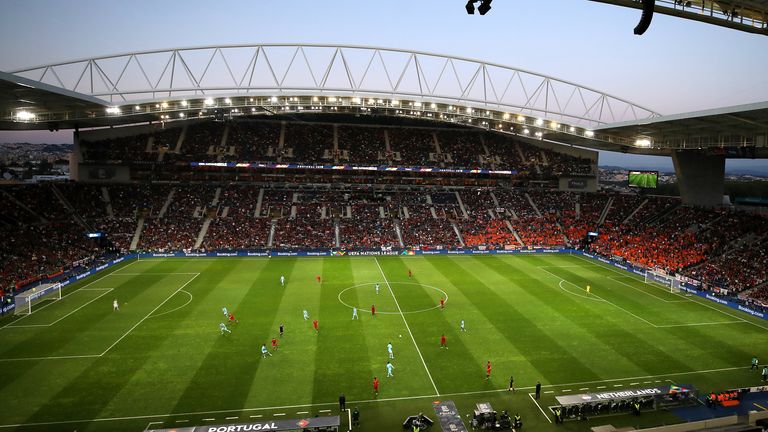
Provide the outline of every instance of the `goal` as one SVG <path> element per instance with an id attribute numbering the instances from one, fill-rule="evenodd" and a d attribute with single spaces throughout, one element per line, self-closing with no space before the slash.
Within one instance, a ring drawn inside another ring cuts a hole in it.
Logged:
<path id="1" fill-rule="evenodd" d="M 14 296 L 15 302 L 16 303 L 15 314 L 24 315 L 31 314 L 34 308 L 40 303 L 46 300 L 57 300 L 61 299 L 61 283 L 56 283 L 54 284 L 43 284 L 18 294 Z"/>
<path id="2" fill-rule="evenodd" d="M 680 293 L 680 281 L 675 277 L 667 275 L 666 273 L 654 270 L 647 270 L 645 274 L 645 283 L 656 283 L 664 286 L 670 289 L 670 292 L 675 293 Z"/>

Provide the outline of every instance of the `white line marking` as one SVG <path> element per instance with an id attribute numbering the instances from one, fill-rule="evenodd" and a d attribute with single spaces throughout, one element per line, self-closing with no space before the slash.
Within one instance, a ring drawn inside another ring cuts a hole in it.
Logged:
<path id="1" fill-rule="evenodd" d="M 652 381 L 644 381 L 643 383 L 645 384 L 650 383 L 652 383 Z"/>
<path id="2" fill-rule="evenodd" d="M 565 392 L 570 392 L 573 390 L 569 389 L 563 389 L 560 391 Z"/>
<path id="3" fill-rule="evenodd" d="M 238 419 L 240 417 L 238 416 L 233 416 L 229 417 L 225 417 L 226 420 Z"/>
<path id="4" fill-rule="evenodd" d="M 537 400 L 534 398 L 533 393 L 528 393 L 528 394 L 531 399 L 535 404 L 538 408 L 539 410 L 546 419 L 550 424 L 552 423 L 551 419 L 546 414 L 539 404 Z"/>
<path id="5" fill-rule="evenodd" d="M 114 289 L 110 288 L 105 290 L 105 292 L 75 309 L 51 323 L 47 324 L 41 324 L 25 326 L 9 326 L 9 328 L 37 327 L 48 327 L 52 326 L 71 315 L 84 307 L 97 300 L 108 293 Z"/>
<path id="6" fill-rule="evenodd" d="M 184 423 L 190 421 L 186 419 L 183 420 L 177 420 L 176 423 Z"/>
<path id="7" fill-rule="evenodd" d="M 768 327 L 761 325 L 749 320 L 747 320 L 742 317 L 728 313 L 728 312 L 721 310 L 717 308 L 712 305 L 705 303 L 699 300 L 697 296 L 692 296 L 690 297 L 681 295 L 683 298 L 700 305 L 709 308 L 718 312 L 752 325 L 763 329 L 768 331 Z M 577 258 L 585 261 L 595 266 L 607 269 L 619 274 L 626 275 L 628 274 L 623 273 L 611 267 L 609 267 L 598 262 L 593 261 L 578 255 L 572 255 Z M 705 302 L 709 302 L 708 300 L 704 300 Z"/>
<path id="8" fill-rule="evenodd" d="M 216 419 L 214 418 L 206 418 L 202 419 L 202 421 L 213 421 Z"/>
<path id="9" fill-rule="evenodd" d="M 437 388 L 429 370 L 418 346 L 408 324 L 404 314 L 403 314 L 396 297 L 387 278 L 386 277 L 376 257 L 373 258 L 380 272 L 386 283 L 399 311 L 419 356 L 435 391 L 436 396 L 441 396 Z"/>
<path id="10" fill-rule="evenodd" d="M 283 409 L 292 409 L 317 406 L 334 406 L 339 402 L 333 402 L 323 403 L 251 408 L 241 408 L 226 410 L 147 415 L 105 418 L 82 419 L 59 421 L 17 424 L 8 424 L 0 425 L 0 429 L 11 428 L 17 428 L 23 426 L 41 426 L 65 424 L 95 422 L 104 422 L 130 420 L 184 416 L 194 416 L 238 412 L 261 411 Z M 644 378 L 694 374 L 738 370 L 744 369 L 743 366 L 697 371 L 693 371 L 636 377 L 619 378 L 595 381 L 546 385 L 546 387 L 556 387 L 571 386 L 606 382 L 625 381 Z M 351 404 L 377 403 L 395 401 L 434 398 L 434 394 L 428 395 L 412 396 L 393 398 L 388 398 L 348 401 Z M 503 389 L 456 393 L 448 393 L 441 395 L 444 397 L 486 393 L 507 392 L 508 388 Z M 533 390 L 534 386 L 520 387 L 517 390 Z M 255 419 L 263 415 L 250 416 Z M 597 388 L 604 388 L 607 386 L 597 386 Z M 554 393 L 550 390 L 543 393 Z"/>
<path id="11" fill-rule="evenodd" d="M 134 264 L 139 261 L 134 261 L 124 266 L 119 269 L 114 269 L 113 272 L 107 274 L 69 293 L 62 297 L 62 299 L 82 289 L 92 285 L 101 280 L 113 274 L 116 270 L 124 269 Z M 55 303 L 54 301 L 49 304 L 42 306 L 35 311 L 18 319 L 11 322 L 0 328 L 2 329 L 25 318 L 30 316 L 35 313 Z"/>
<path id="12" fill-rule="evenodd" d="M 100 354 L 93 354 L 89 355 L 82 355 L 60 356 L 39 357 L 25 358 L 0 358 L 0 362 L 9 361 L 28 361 L 49 360 L 70 359 L 93 358 L 100 357 Z"/>
<path id="13" fill-rule="evenodd" d="M 193 275 L 198 273 L 192 272 L 170 272 L 162 273 L 164 272 L 160 272 L 158 273 L 112 273 L 113 275 L 122 276 L 128 276 L 151 275 Z"/>
<path id="14" fill-rule="evenodd" d="M 641 383 L 638 382 L 633 382 L 628 385 L 637 385 Z"/>
<path id="15" fill-rule="evenodd" d="M 651 326 L 656 327 L 656 325 L 645 319 L 614 303 L 604 299 L 596 294 L 591 293 L 591 295 L 609 304 L 644 322 Z M 546 272 L 555 277 L 572 285 L 577 287 L 578 289 L 582 289 L 579 286 L 545 269 L 540 269 L 545 272 Z"/>
<path id="16" fill-rule="evenodd" d="M 621 387 L 624 385 L 620 384 L 617 384 L 613 385 L 613 387 Z"/>
<path id="17" fill-rule="evenodd" d="M 175 291 L 143 318 L 118 339 L 103 352 L 102 352 L 100 356 L 104 355 L 108 352 L 124 338 L 144 321 L 154 312 L 161 307 L 177 293 L 183 289 L 197 277 L 201 274 L 197 272 L 197 274 Z"/>
<path id="18" fill-rule="evenodd" d="M 157 315 L 154 315 L 149 318 L 154 318 L 168 314 L 174 312 L 187 306 L 193 299 L 193 298 L 192 294 L 184 290 L 180 290 L 179 292 L 183 292 L 187 294 L 189 297 L 188 301 L 182 305 L 169 311 L 164 312 Z"/>
<path id="19" fill-rule="evenodd" d="M 618 277 L 608 276 L 608 279 L 628 287 L 637 291 L 655 298 L 658 300 L 669 303 L 674 303 L 685 302 L 688 301 L 684 299 L 678 300 L 668 300 L 662 297 L 652 293 L 618 280 L 617 281 Z M 633 280 L 638 281 L 638 279 L 633 278 L 628 275 L 625 275 L 624 278 L 629 278 Z"/>
<path id="20" fill-rule="evenodd" d="M 661 325 L 657 325 L 656 328 L 663 328 L 684 327 L 699 326 L 712 325 L 739 324 L 743 324 L 745 321 L 726 321 L 722 322 L 716 322 L 694 323 L 681 324 Z"/>
<path id="21" fill-rule="evenodd" d="M 306 411 L 300 411 L 296 412 L 296 414 L 307 414 L 310 412 Z"/>
<path id="22" fill-rule="evenodd" d="M 325 412 L 331 412 L 331 410 L 329 410 L 325 409 L 327 410 L 319 410 L 318 412 L 322 413 Z"/>
<path id="23" fill-rule="evenodd" d="M 581 388 L 578 390 L 582 391 L 585 390 L 589 390 L 588 386 L 587 388 Z"/>
<path id="24" fill-rule="evenodd" d="M 252 415 L 248 417 L 252 418 L 260 418 L 264 415 L 258 414 L 260 415 Z"/>
<path id="25" fill-rule="evenodd" d="M 276 413 L 272 415 L 276 416 L 283 416 L 286 414 L 284 413 Z"/>

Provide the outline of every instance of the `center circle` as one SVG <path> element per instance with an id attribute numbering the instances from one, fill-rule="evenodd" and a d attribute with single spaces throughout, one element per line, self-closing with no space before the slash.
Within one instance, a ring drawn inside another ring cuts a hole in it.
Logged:
<path id="1" fill-rule="evenodd" d="M 448 295 L 444 290 L 427 284 L 412 282 L 401 282 L 379 283 L 380 287 L 380 293 L 375 295 L 375 288 L 376 282 L 372 283 L 364 283 L 351 286 L 344 289 L 338 294 L 338 299 L 341 304 L 351 309 L 357 307 L 358 311 L 370 313 L 371 304 L 376 304 L 375 300 L 381 296 L 387 296 L 380 298 L 385 301 L 379 303 L 376 307 L 376 314 L 390 314 L 399 315 L 400 313 L 407 314 L 426 312 L 440 307 L 439 298 L 443 298 L 446 304 L 448 300 Z M 435 302 L 434 306 L 426 307 L 420 307 L 411 311 L 406 303 L 399 297 L 396 303 L 390 291 L 391 287 L 397 287 L 401 285 L 406 285 L 419 286 L 427 289 L 428 293 L 432 289 L 439 297 L 435 299 L 431 294 L 430 296 Z M 345 302 L 344 295 L 353 290 L 359 291 L 358 302 L 353 302 L 348 299 Z M 372 298 L 371 303 L 362 305 L 349 304 L 359 302 L 361 295 L 364 298 Z M 388 301 L 392 303 L 392 310 L 389 310 L 385 305 Z M 396 309 L 398 304 L 401 310 Z"/>

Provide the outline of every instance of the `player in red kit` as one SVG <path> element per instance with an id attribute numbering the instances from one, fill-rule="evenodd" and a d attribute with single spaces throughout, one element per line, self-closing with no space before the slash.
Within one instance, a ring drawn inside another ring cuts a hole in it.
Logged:
<path id="1" fill-rule="evenodd" d="M 371 309 L 372 317 L 376 318 L 375 317 L 375 311 L 376 313 L 375 305 L 372 305 Z"/>
<path id="2" fill-rule="evenodd" d="M 447 350 L 446 338 L 444 334 L 441 336 L 440 343 L 440 347 L 442 348 L 446 348 Z"/>
<path id="3" fill-rule="evenodd" d="M 376 396 L 378 395 L 379 387 L 379 381 L 377 377 L 374 377 L 373 382 L 373 389 Z"/>
<path id="4" fill-rule="evenodd" d="M 408 277 L 411 278 L 412 278 L 413 275 L 411 270 L 409 268 L 408 271 Z"/>
<path id="5" fill-rule="evenodd" d="M 444 298 L 441 298 L 440 301 L 440 305 L 441 309 L 444 309 L 445 302 Z"/>
<path id="6" fill-rule="evenodd" d="M 273 337 L 271 341 L 272 345 L 272 348 L 275 352 L 278 348 L 278 339 Z"/>
<path id="7" fill-rule="evenodd" d="M 319 332 L 318 329 L 318 320 L 314 320 L 313 322 L 313 326 L 317 334 Z"/>
<path id="8" fill-rule="evenodd" d="M 239 321 L 234 317 L 233 313 L 230 312 L 228 316 L 228 321 L 231 323 L 239 323 Z"/>
<path id="9" fill-rule="evenodd" d="M 490 361 L 487 362 L 486 371 L 486 380 L 488 380 L 490 378 L 492 369 L 492 366 Z"/>
<path id="10" fill-rule="evenodd" d="M 321 276 L 319 275 L 316 276 L 317 283 L 321 283 Z"/>

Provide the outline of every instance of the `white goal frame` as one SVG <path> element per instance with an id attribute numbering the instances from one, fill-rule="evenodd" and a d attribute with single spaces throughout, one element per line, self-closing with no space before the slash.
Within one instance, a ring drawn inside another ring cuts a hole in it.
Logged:
<path id="1" fill-rule="evenodd" d="M 59 282 L 54 284 L 46 284 L 35 287 L 14 296 L 14 300 L 16 304 L 15 312 L 13 313 L 20 315 L 27 315 L 32 314 L 33 306 L 47 299 L 59 300 L 62 298 L 61 291 L 62 286 Z"/>
<path id="2" fill-rule="evenodd" d="M 680 285 L 680 281 L 676 277 L 668 275 L 664 272 L 649 269 L 645 271 L 644 279 L 645 283 L 654 283 L 659 284 L 668 288 L 671 293 L 681 293 Z"/>

